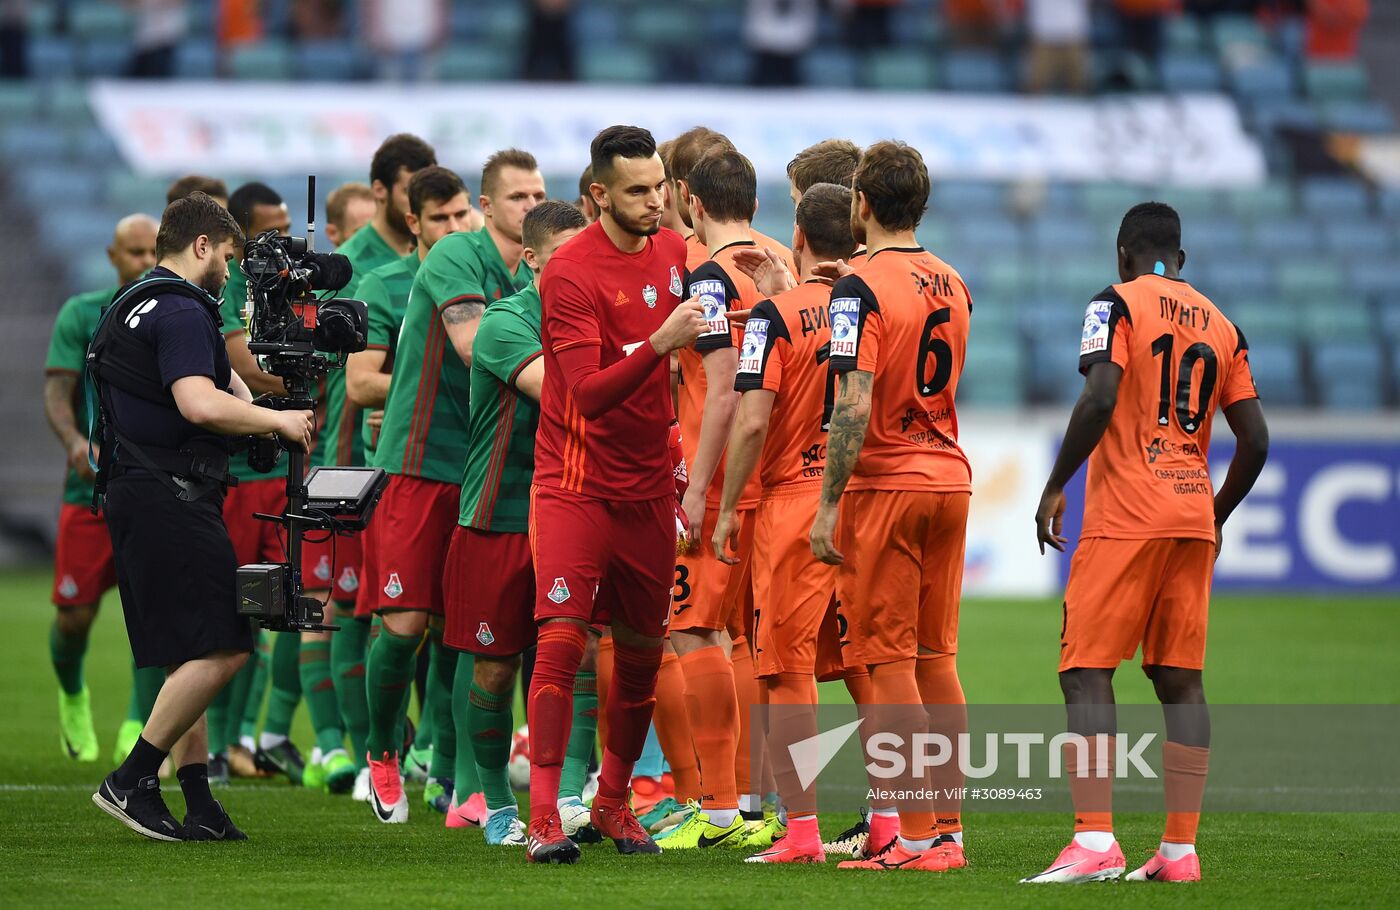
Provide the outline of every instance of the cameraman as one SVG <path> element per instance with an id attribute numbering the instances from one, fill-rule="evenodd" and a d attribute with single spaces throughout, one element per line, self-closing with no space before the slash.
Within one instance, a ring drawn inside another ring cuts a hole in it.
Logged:
<path id="1" fill-rule="evenodd" d="M 228 470 L 228 436 L 275 434 L 291 444 L 308 448 L 313 423 L 310 411 L 275 411 L 253 406 L 247 385 L 232 372 L 219 329 L 218 296 L 227 278 L 227 264 L 244 238 L 234 219 L 210 196 L 198 191 L 169 205 L 162 216 L 156 247 L 158 265 L 143 281 L 170 279 L 163 287 L 119 295 L 96 335 L 89 357 L 99 388 L 107 440 L 99 483 L 106 482 L 106 514 L 129 638 L 137 666 L 164 666 L 168 675 L 141 735 L 124 762 L 102 782 L 92 801 L 135 831 L 156 840 L 244 840 L 208 787 L 206 707 L 244 663 L 252 646 L 249 623 L 237 614 L 236 557 L 220 512 Z M 157 773 L 162 762 L 174 750 L 187 809 L 184 824 L 177 824 L 161 797 Z"/>

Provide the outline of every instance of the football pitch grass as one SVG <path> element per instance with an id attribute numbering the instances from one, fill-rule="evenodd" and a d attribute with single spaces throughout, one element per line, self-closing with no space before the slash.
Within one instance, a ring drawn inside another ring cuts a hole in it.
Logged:
<path id="1" fill-rule="evenodd" d="M 519 848 L 487 848 L 477 830 L 446 830 L 413 786 L 410 824 L 380 826 L 365 805 L 268 781 L 242 782 L 216 793 L 251 839 L 239 844 L 163 844 L 138 838 L 94 807 L 89 796 L 109 768 L 110 750 L 127 701 L 129 655 L 116 597 L 107 598 L 90 647 L 86 669 L 103 757 L 98 764 L 78 765 L 60 755 L 56 718 L 56 683 L 48 663 L 49 577 L 46 571 L 0 572 L 0 605 L 10 643 L 0 663 L 0 691 L 5 697 L 0 770 L 0 907 L 147 907 L 177 903 L 200 907 L 557 907 L 624 906 L 678 908 L 854 907 L 1395 906 L 1399 902 L 1400 814 L 1286 814 L 1282 799 L 1279 814 L 1206 814 L 1198 839 L 1206 881 L 1193 887 L 1121 883 L 1080 886 L 1018 886 L 1017 878 L 1045 867 L 1067 840 L 1071 820 L 1056 813 L 967 813 L 969 869 L 946 874 L 858 873 L 823 867 L 745 866 L 735 851 L 671 853 L 658 857 L 620 857 L 609 844 L 587 847 L 577 867 L 529 867 Z M 1218 596 L 1213 603 L 1207 693 L 1215 703 L 1400 703 L 1400 598 Z M 1058 602 L 971 600 L 964 602 L 959 665 L 968 698 L 986 704 L 1059 702 L 1055 671 L 1060 615 Z M 1155 814 L 1119 814 L 1115 826 L 1131 868 L 1148 857 L 1160 837 L 1162 817 Z M 1118 673 L 1119 702 L 1151 703 L 1151 686 L 1133 665 Z M 184 812 L 177 784 L 169 780 L 164 790 L 177 818 Z M 855 818 L 830 814 L 822 822 L 828 837 Z M 293 736 L 305 746 L 312 740 L 302 710 Z M 826 686 L 823 697 L 843 698 L 842 688 Z"/>

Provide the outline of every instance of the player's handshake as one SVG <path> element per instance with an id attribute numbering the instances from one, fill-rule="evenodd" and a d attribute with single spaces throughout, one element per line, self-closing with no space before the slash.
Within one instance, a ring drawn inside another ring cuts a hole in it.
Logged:
<path id="1" fill-rule="evenodd" d="M 678 305 L 651 337 L 649 341 L 658 354 L 663 356 L 692 343 L 708 330 L 702 306 L 697 298 L 693 297 Z"/>

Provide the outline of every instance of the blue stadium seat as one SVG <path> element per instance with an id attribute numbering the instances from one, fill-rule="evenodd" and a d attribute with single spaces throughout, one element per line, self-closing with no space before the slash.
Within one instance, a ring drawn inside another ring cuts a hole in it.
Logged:
<path id="1" fill-rule="evenodd" d="M 1246 117 L 1246 121 L 1251 128 L 1261 132 L 1271 132 L 1282 128 L 1313 129 L 1317 127 L 1320 118 L 1316 108 L 1311 104 L 1301 99 L 1293 97 L 1265 97 L 1254 100 Z"/>
<path id="2" fill-rule="evenodd" d="M 1035 258 L 1036 270 L 1033 274 L 1034 287 L 1038 294 L 1078 308 L 1082 322 L 1083 308 L 1093 295 L 1118 278 L 1113 257 L 1103 254 L 1066 254 L 1044 255 Z"/>
<path id="3" fill-rule="evenodd" d="M 6 123 L 19 122 L 37 115 L 41 107 L 41 95 L 36 84 L 31 80 L 6 79 L 0 81 L 0 122 Z"/>
<path id="4" fill-rule="evenodd" d="M 1219 259 L 1202 265 L 1200 269 L 1202 286 L 1207 289 L 1208 296 L 1217 295 L 1223 299 L 1266 294 L 1271 293 L 1274 287 L 1274 270 L 1270 264 L 1257 258 L 1240 256 Z"/>
<path id="5" fill-rule="evenodd" d="M 1322 125 L 1328 129 L 1340 132 L 1371 133 L 1382 133 L 1393 132 L 1396 128 L 1396 120 L 1388 107 L 1379 101 L 1348 101 L 1344 100 L 1324 103 L 1320 107 Z"/>
<path id="6" fill-rule="evenodd" d="M 94 123 L 88 98 L 88 85 L 78 80 L 56 80 L 46 84 L 46 108 L 48 117 L 54 122 L 71 129 L 90 127 Z"/>
<path id="7" fill-rule="evenodd" d="M 94 218 L 92 212 L 81 208 L 56 207 L 36 209 L 40 228 L 46 240 L 60 249 L 105 250 L 110 242 L 114 220 L 109 218 Z"/>
<path id="8" fill-rule="evenodd" d="M 577 8 L 572 20 L 573 35 L 576 42 L 583 43 L 599 42 L 606 43 L 617 43 L 623 39 L 621 15 L 617 9 L 592 4 L 582 4 Z"/>
<path id="9" fill-rule="evenodd" d="M 1198 17 L 1191 15 L 1180 15 L 1168 18 L 1165 27 L 1167 48 L 1172 52 L 1194 54 L 1206 51 L 1206 36 Z"/>
<path id="10" fill-rule="evenodd" d="M 655 60 L 648 49 L 624 45 L 596 45 L 581 48 L 579 70 L 581 79 L 586 82 L 605 83 L 649 84 L 656 81 L 658 74 Z"/>
<path id="11" fill-rule="evenodd" d="M 972 214 L 955 219 L 960 242 L 990 254 L 1019 255 L 1025 244 L 1025 232 L 1020 224 L 1005 216 L 995 215 Z"/>
<path id="12" fill-rule="evenodd" d="M 131 55 L 130 43 L 123 38 L 95 37 L 81 43 L 79 52 L 78 63 L 81 75 L 88 77 L 114 77 L 124 75 L 128 69 Z"/>
<path id="13" fill-rule="evenodd" d="M 1381 349 L 1373 340 L 1359 338 L 1342 342 L 1321 342 L 1312 346 L 1313 377 L 1316 384 L 1320 403 L 1324 408 L 1351 410 L 1378 410 L 1385 399 L 1385 379 Z"/>
<path id="14" fill-rule="evenodd" d="M 1032 341 L 1028 360 L 1029 400 L 1035 404 L 1069 404 L 1077 398 L 1083 386 L 1083 379 L 1078 372 L 1079 344 L 1083 313 L 1082 308 L 1075 321 L 1077 326 L 1065 337 L 1050 337 Z"/>
<path id="15" fill-rule="evenodd" d="M 1338 63 L 1311 63 L 1305 66 L 1303 72 L 1303 84 L 1305 92 L 1309 97 L 1322 101 L 1342 99 L 1361 100 L 1367 96 L 1369 86 L 1366 70 L 1359 62 Z"/>
<path id="16" fill-rule="evenodd" d="M 804 85 L 817 87 L 840 88 L 850 88 L 857 85 L 859 78 L 858 63 L 854 54 L 848 49 L 839 45 L 818 45 L 801 58 L 799 65 Z"/>
<path id="17" fill-rule="evenodd" d="M 86 170 L 99 173 L 105 178 L 109 172 L 120 160 L 120 153 L 113 137 L 104 130 L 93 127 L 79 130 L 71 139 L 71 149 L 75 160 L 83 165 Z"/>
<path id="18" fill-rule="evenodd" d="M 703 26 L 701 21 L 686 4 L 653 4 L 639 6 L 627 16 L 626 22 L 631 41 L 652 46 L 675 46 L 685 44 L 699 33 Z"/>
<path id="19" fill-rule="evenodd" d="M 1292 308 L 1283 310 L 1278 300 L 1245 297 L 1239 298 L 1211 297 L 1231 321 L 1244 333 L 1252 348 L 1256 345 L 1264 346 L 1295 343 L 1302 335 L 1301 325 L 1291 318 L 1280 318 Z M 1214 293 L 1209 287 L 1200 289 L 1209 297 Z"/>
<path id="20" fill-rule="evenodd" d="M 1376 310 L 1377 323 L 1383 336 L 1393 342 L 1400 342 L 1400 299 L 1380 300 Z"/>
<path id="21" fill-rule="evenodd" d="M 1000 408 L 1018 407 L 1022 404 L 1026 359 L 1017 338 L 985 332 L 968 346 L 966 360 L 957 391 L 957 400 L 960 405 Z M 984 320 L 995 316 L 997 308 L 974 304 L 974 319 Z M 979 323 L 980 331 L 986 323 Z"/>
<path id="22" fill-rule="evenodd" d="M 41 35 L 30 38 L 28 49 L 29 69 L 32 74 L 44 78 L 63 78 L 77 75 L 76 51 L 72 42 L 66 37 L 45 36 Z"/>
<path id="23" fill-rule="evenodd" d="M 1267 58 L 1244 64 L 1230 71 L 1229 81 L 1235 93 L 1245 99 L 1254 101 L 1263 98 L 1277 98 L 1290 96 L 1295 92 L 1292 71 L 1282 59 Z"/>
<path id="24" fill-rule="evenodd" d="M 957 262 L 950 251 L 955 239 L 956 232 L 954 228 L 956 218 L 945 218 L 938 210 L 931 209 L 930 214 L 925 217 L 918 227 L 916 233 L 917 238 L 923 247 L 957 267 Z"/>
<path id="25" fill-rule="evenodd" d="M 1328 177 L 1311 177 L 1301 181 L 1299 196 L 1301 210 L 1310 215 L 1333 218 L 1340 216 L 1349 217 L 1363 217 L 1370 209 L 1370 197 L 1366 186 L 1358 180 Z"/>
<path id="26" fill-rule="evenodd" d="M 131 18 L 123 5 L 99 0 L 80 0 L 69 3 L 68 26 L 71 34 L 80 39 L 103 38 L 125 39 L 129 36 L 132 24 Z"/>
<path id="27" fill-rule="evenodd" d="M 56 200 L 67 199 L 97 200 L 102 198 L 102 175 L 56 163 L 32 163 L 24 166 L 18 173 L 21 194 L 28 204 L 37 209 L 54 204 Z"/>
<path id="28" fill-rule="evenodd" d="M 866 57 L 864 63 L 864 83 L 870 88 L 882 90 L 929 90 L 937 85 L 937 73 L 932 56 L 926 49 L 914 47 L 891 47 L 873 50 Z"/>
<path id="29" fill-rule="evenodd" d="M 449 28 L 453 40 L 478 40 L 484 32 L 484 20 L 481 9 L 477 4 L 461 3 L 449 4 Z M 584 5 L 577 9 L 573 18 L 573 24 L 576 30 L 581 20 L 595 7 Z"/>
<path id="30" fill-rule="evenodd" d="M 217 75 L 218 51 L 214 42 L 210 39 L 191 36 L 187 38 L 177 47 L 175 55 L 175 74 L 179 79 L 211 79 Z"/>
<path id="31" fill-rule="evenodd" d="M 1203 260 L 1220 255 L 1234 255 L 1245 246 L 1245 233 L 1239 221 L 1232 216 L 1218 216 L 1188 220 L 1183 223 L 1183 244 L 1188 254 L 1188 267 L 1193 258 L 1200 256 Z"/>
<path id="32" fill-rule="evenodd" d="M 293 64 L 296 78 L 300 80 L 337 82 L 350 80 L 358 76 L 358 61 L 360 53 L 351 42 L 338 40 L 301 41 L 295 48 Z"/>
<path id="33" fill-rule="evenodd" d="M 1022 298 L 1016 312 L 1017 323 L 1032 345 L 1073 345 L 1080 337 L 1088 299 L 1076 300 L 1029 295 Z M 974 320 L 978 312 L 974 304 Z"/>
<path id="34" fill-rule="evenodd" d="M 520 64 L 519 55 L 512 50 L 483 43 L 467 44 L 463 43 L 448 47 L 438 57 L 436 68 L 438 78 L 447 81 L 490 81 L 511 78 Z"/>
<path id="35" fill-rule="evenodd" d="M 743 32 L 743 12 L 738 7 L 722 7 L 702 13 L 701 22 L 707 40 L 718 46 L 734 43 L 733 38 Z"/>
<path id="36" fill-rule="evenodd" d="M 984 301 L 989 301 L 1002 306 L 1007 306 L 1021 299 L 1030 289 L 1029 275 L 1017 257 L 994 257 L 983 270 L 977 287 L 971 288 L 975 303 L 975 311 L 980 315 L 981 309 L 980 304 Z"/>
<path id="37" fill-rule="evenodd" d="M 105 181 L 105 200 L 108 208 L 118 213 L 129 213 L 139 211 L 160 211 L 164 204 L 164 197 L 168 182 L 165 178 L 148 177 L 137 175 L 129 171 L 119 170 Z"/>
<path id="38" fill-rule="evenodd" d="M 892 13 L 892 31 L 895 42 L 902 45 L 931 49 L 937 46 L 942 38 L 942 19 L 933 13 L 925 4 L 915 3 L 908 3 L 896 6 Z"/>
<path id="39" fill-rule="evenodd" d="M 484 19 L 484 36 L 488 41 L 501 45 L 516 47 L 521 43 L 528 26 L 528 14 L 524 4 L 510 0 L 497 0 L 485 5 L 487 9 Z"/>
<path id="40" fill-rule="evenodd" d="M 66 258 L 64 262 L 66 276 L 71 288 L 85 290 L 113 286 L 115 274 L 104 249 L 111 239 L 109 230 L 106 238 L 95 247 L 85 248 L 87 252 Z"/>
<path id="41" fill-rule="evenodd" d="M 71 145 L 67 133 L 60 127 L 40 121 L 17 121 L 6 125 L 0 133 L 0 156 L 11 161 L 26 162 L 62 160 L 70 154 Z"/>
<path id="42" fill-rule="evenodd" d="M 1376 323 L 1371 310 L 1364 298 L 1350 296 L 1333 299 L 1318 299 L 1308 302 L 1294 298 L 1298 319 L 1306 338 L 1310 341 L 1329 340 L 1355 342 L 1374 340 L 1376 336 Z"/>
<path id="43" fill-rule="evenodd" d="M 747 85 L 752 66 L 751 56 L 747 48 L 732 45 L 718 47 L 699 56 L 700 78 L 702 82 L 724 85 Z"/>
<path id="44" fill-rule="evenodd" d="M 1005 92 L 1012 88 L 1012 70 L 1003 59 L 992 53 L 972 51 L 952 51 L 943 58 L 943 85 L 951 91 L 984 92 Z"/>
<path id="45" fill-rule="evenodd" d="M 955 218 L 979 214 L 993 215 L 1001 213 L 1006 195 L 1005 184 L 989 181 L 959 180 L 940 180 L 932 185 L 930 197 L 930 209 L 946 217 Z"/>
<path id="46" fill-rule="evenodd" d="M 1360 219 L 1344 216 L 1339 219 L 1322 221 L 1323 247 L 1330 253 L 1341 256 L 1387 255 L 1395 249 L 1395 235 L 1390 223 L 1376 219 Z"/>
<path id="47" fill-rule="evenodd" d="M 1219 192 L 1204 188 L 1167 186 L 1159 188 L 1152 194 L 1152 198 L 1170 205 L 1177 210 L 1184 221 L 1203 220 L 1213 215 L 1221 209 L 1222 204 Z"/>
<path id="48" fill-rule="evenodd" d="M 1381 213 L 1396 221 L 1400 221 L 1400 187 L 1382 188 L 1378 194 L 1378 206 Z"/>
<path id="49" fill-rule="evenodd" d="M 1320 244 L 1319 232 L 1314 222 L 1302 219 L 1280 219 L 1258 222 L 1251 231 L 1251 246 L 1260 253 L 1277 256 L 1284 255 L 1312 254 Z"/>
<path id="50" fill-rule="evenodd" d="M 1250 365 L 1261 399 L 1268 405 L 1287 407 L 1301 407 L 1307 403 L 1306 389 L 1303 382 L 1302 360 L 1298 345 L 1290 343 L 1268 344 L 1257 343 L 1250 336 L 1251 344 L 1249 355 Z"/>
<path id="51" fill-rule="evenodd" d="M 293 70 L 291 50 L 285 42 L 268 39 L 259 42 L 236 47 L 228 55 L 229 72 L 234 78 L 249 80 L 285 80 L 291 78 Z"/>
<path id="52" fill-rule="evenodd" d="M 1072 251 L 1076 253 L 1092 253 L 1098 249 L 1101 239 L 1100 232 L 1089 220 L 1049 212 L 1029 222 L 1029 233 L 1031 244 L 1037 251 Z"/>
<path id="53" fill-rule="evenodd" d="M 1366 297 L 1383 297 L 1389 299 L 1400 299 L 1400 271 L 1391 261 L 1368 259 L 1352 263 L 1348 270 L 1348 282 L 1353 290 Z"/>
<path id="54" fill-rule="evenodd" d="M 1185 93 L 1218 91 L 1222 84 L 1222 71 L 1216 60 L 1204 54 L 1172 54 L 1165 56 L 1160 65 L 1162 88 L 1169 92 Z"/>
<path id="55" fill-rule="evenodd" d="M 1346 293 L 1346 282 L 1343 269 L 1333 262 L 1300 259 L 1280 263 L 1276 278 L 1279 294 L 1289 299 L 1306 303 L 1309 312 L 1323 312 L 1339 307 L 1356 307 L 1356 299 Z M 1360 303 L 1364 307 L 1364 298 Z"/>
<path id="56" fill-rule="evenodd" d="M 1092 183 L 1084 186 L 1081 192 L 1082 203 L 1085 211 L 1092 215 L 1110 219 L 1116 224 L 1128 209 L 1148 198 L 1150 193 L 1146 188 L 1134 185 L 1111 183 Z"/>
<path id="57" fill-rule="evenodd" d="M 1269 46 L 1270 40 L 1257 21 L 1252 16 L 1241 14 L 1216 16 L 1211 21 L 1211 35 L 1216 48 L 1222 55 L 1261 50 Z"/>
<path id="58" fill-rule="evenodd" d="M 1240 217 L 1253 220 L 1262 219 L 1269 219 L 1292 213 L 1294 206 L 1292 190 L 1288 185 L 1280 182 L 1272 182 L 1255 187 L 1226 190 L 1225 195 L 1227 209 Z"/>

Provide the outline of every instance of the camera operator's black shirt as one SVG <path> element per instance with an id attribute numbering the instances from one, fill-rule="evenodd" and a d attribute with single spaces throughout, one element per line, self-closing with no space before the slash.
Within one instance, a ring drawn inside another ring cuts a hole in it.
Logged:
<path id="1" fill-rule="evenodd" d="M 155 295 L 131 309 L 124 325 L 113 327 L 118 331 L 129 331 L 154 350 L 162 384 L 168 392 L 174 381 L 191 376 L 207 376 L 219 389 L 228 390 L 231 382 L 231 366 L 212 306 L 186 296 L 164 293 Z M 193 442 L 206 444 L 217 448 L 225 446 L 224 438 L 187 421 L 180 413 L 172 393 L 167 406 L 158 404 L 109 386 L 112 425 L 122 434 L 138 444 L 177 450 Z M 166 269 L 158 267 L 150 273 L 151 277 L 180 277 Z M 137 465 L 132 456 L 122 457 L 118 446 L 118 461 L 129 468 Z"/>

